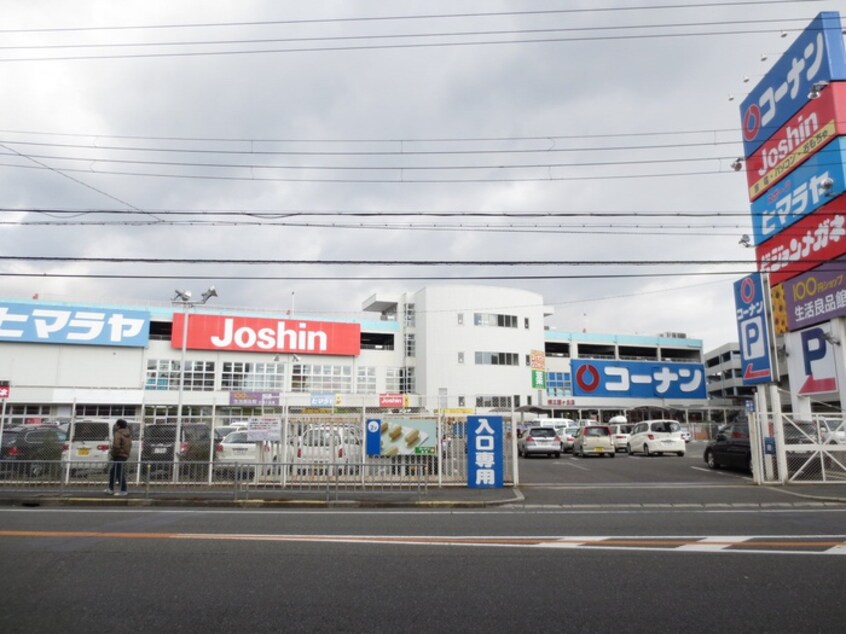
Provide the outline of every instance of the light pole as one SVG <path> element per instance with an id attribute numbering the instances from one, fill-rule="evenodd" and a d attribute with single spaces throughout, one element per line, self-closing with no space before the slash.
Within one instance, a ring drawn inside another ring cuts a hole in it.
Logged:
<path id="1" fill-rule="evenodd" d="M 198 305 L 205 304 L 210 298 L 219 296 L 214 286 L 210 286 L 206 291 L 202 293 L 200 301 L 192 301 L 192 291 L 177 289 L 171 303 L 183 306 L 184 311 L 181 344 L 181 355 L 178 394 L 177 409 L 177 419 L 173 451 L 174 469 L 173 480 L 177 482 L 178 476 L 179 449 L 181 440 L 183 400 L 187 343 L 190 309 Z"/>

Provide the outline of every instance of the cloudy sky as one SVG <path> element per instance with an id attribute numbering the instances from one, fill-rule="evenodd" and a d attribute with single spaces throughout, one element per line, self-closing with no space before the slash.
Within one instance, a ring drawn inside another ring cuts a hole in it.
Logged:
<path id="1" fill-rule="evenodd" d="M 88 1 L 11 0 L 4 3 L 0 114 L 0 298 L 167 305 L 175 288 L 190 288 L 196 296 L 213 283 L 223 307 L 288 309 L 293 300 L 297 314 L 355 315 L 370 294 L 414 291 L 431 284 L 473 283 L 534 289 L 556 310 L 548 325 L 560 330 L 652 335 L 671 330 L 704 340 L 706 350 L 736 338 L 731 282 L 754 269 L 754 253 L 737 242 L 750 228 L 744 176 L 730 167 L 741 150 L 738 105 L 817 12 L 841 8 L 835 1 L 513 1 L 451 0 L 339 1 Z"/>

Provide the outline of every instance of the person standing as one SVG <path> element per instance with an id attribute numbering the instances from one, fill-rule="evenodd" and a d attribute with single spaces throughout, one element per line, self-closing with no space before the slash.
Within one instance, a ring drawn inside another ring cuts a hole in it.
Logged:
<path id="1" fill-rule="evenodd" d="M 131 434 L 127 422 L 123 419 L 118 419 L 115 424 L 110 452 L 111 463 L 109 474 L 109 485 L 106 492 L 110 494 L 113 493 L 117 496 L 127 496 L 127 487 L 125 467 L 130 455 L 132 444 Z M 120 487 L 120 491 L 114 492 L 116 480 Z"/>

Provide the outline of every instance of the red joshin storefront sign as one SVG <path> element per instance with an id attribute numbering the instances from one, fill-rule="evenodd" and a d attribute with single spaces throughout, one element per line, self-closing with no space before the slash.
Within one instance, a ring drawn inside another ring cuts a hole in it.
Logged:
<path id="1" fill-rule="evenodd" d="M 296 319 L 275 319 L 199 314 L 190 314 L 186 349 L 295 353 L 319 355 L 356 356 L 360 353 L 360 338 L 361 328 L 359 324 L 347 323 L 307 321 Z M 171 346 L 175 348 L 181 348 L 185 313 L 174 313 Z"/>

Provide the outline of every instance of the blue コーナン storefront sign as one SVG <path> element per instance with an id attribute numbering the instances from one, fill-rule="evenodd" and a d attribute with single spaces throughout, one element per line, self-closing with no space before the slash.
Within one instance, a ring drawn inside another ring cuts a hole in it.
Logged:
<path id="1" fill-rule="evenodd" d="M 97 308 L 85 306 L 70 306 L 0 302 L 0 341 L 14 342 L 70 344 L 108 346 L 145 347 L 149 339 L 150 314 L 142 311 Z"/>
<path id="2" fill-rule="evenodd" d="M 844 46 L 840 16 L 838 12 L 821 12 L 796 39 L 765 76 L 751 91 L 740 107 L 744 149 L 744 156 L 748 157 L 791 118 L 806 102 L 814 84 L 846 79 L 846 50 Z"/>
<path id="3" fill-rule="evenodd" d="M 466 425 L 468 436 L 467 444 L 468 456 L 468 488 L 501 488 L 504 484 L 503 420 L 501 416 L 468 416 Z"/>
<path id="4" fill-rule="evenodd" d="M 658 362 L 646 361 L 610 361 L 592 360 L 571 360 L 571 371 L 573 378 L 573 396 L 582 396 L 653 398 L 707 398 L 704 367 L 701 363 Z"/>

